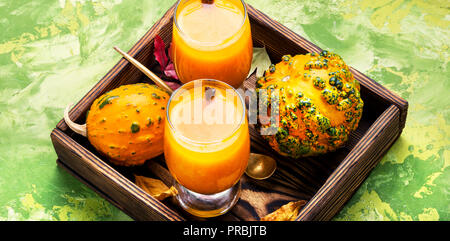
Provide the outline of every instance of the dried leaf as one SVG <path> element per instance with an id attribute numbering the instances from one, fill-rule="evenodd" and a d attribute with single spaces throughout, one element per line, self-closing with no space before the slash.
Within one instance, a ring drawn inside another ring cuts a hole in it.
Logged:
<path id="1" fill-rule="evenodd" d="M 151 178 L 142 176 L 139 176 L 135 175 L 135 182 L 137 186 L 138 186 L 153 197 L 159 200 L 162 200 L 168 197 L 174 196 L 178 193 L 175 187 L 168 188 L 161 180 Z"/>
<path id="2" fill-rule="evenodd" d="M 162 70 L 164 70 L 166 67 L 168 63 L 168 58 L 165 51 L 165 45 L 162 39 L 159 35 L 156 35 L 156 36 L 154 40 L 154 54 L 155 58 L 158 62 L 160 65 Z"/>
<path id="3" fill-rule="evenodd" d="M 306 204 L 306 200 L 302 200 L 295 202 L 291 202 L 287 204 L 282 206 L 282 207 L 275 211 L 270 214 L 266 215 L 265 217 L 261 218 L 261 221 L 291 221 L 295 220 L 298 215 L 301 208 Z"/>
<path id="4" fill-rule="evenodd" d="M 172 78 L 177 80 L 179 79 L 176 73 L 174 65 L 172 61 L 172 44 L 171 42 L 168 52 L 169 52 L 170 60 L 167 56 L 166 52 L 165 45 L 162 39 L 159 35 L 156 35 L 154 42 L 154 54 L 155 58 L 160 65 L 161 69 L 167 77 Z"/>
<path id="5" fill-rule="evenodd" d="M 247 77 L 247 78 L 251 76 L 256 69 L 256 77 L 258 78 L 262 77 L 265 71 L 266 70 L 270 67 L 271 63 L 271 61 L 268 55 L 265 47 L 261 48 L 253 48 L 253 58 L 250 71 Z"/>
<path id="6" fill-rule="evenodd" d="M 164 70 L 165 75 L 171 78 L 178 80 L 178 77 L 175 70 L 174 64 L 172 62 L 168 64 Z"/>

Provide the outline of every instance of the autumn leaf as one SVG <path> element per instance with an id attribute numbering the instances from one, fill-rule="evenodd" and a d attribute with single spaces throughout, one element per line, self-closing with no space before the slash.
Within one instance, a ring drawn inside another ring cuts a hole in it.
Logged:
<path id="1" fill-rule="evenodd" d="M 167 57 L 165 45 L 162 39 L 159 35 L 156 35 L 155 39 L 154 40 L 154 54 L 155 58 L 160 65 L 161 69 L 167 77 L 178 80 L 178 77 L 176 73 L 171 54 L 172 50 L 172 44 L 170 44 L 169 52 L 169 56 L 170 58 Z"/>
<path id="2" fill-rule="evenodd" d="M 251 76 L 255 71 L 256 69 L 256 77 L 258 78 L 262 77 L 265 71 L 266 70 L 270 67 L 271 63 L 271 61 L 268 55 L 265 47 L 261 48 L 253 48 L 253 58 L 250 71 L 247 77 L 247 78 Z"/>
<path id="3" fill-rule="evenodd" d="M 164 70 L 165 75 L 169 77 L 174 79 L 178 79 L 178 77 L 175 70 L 174 64 L 172 62 L 168 64 Z"/>
<path id="4" fill-rule="evenodd" d="M 141 176 L 139 176 L 135 175 L 135 184 L 141 188 L 153 197 L 161 201 L 162 200 L 168 197 L 174 196 L 178 193 L 175 187 L 168 188 L 162 181 L 157 179 Z"/>
<path id="5" fill-rule="evenodd" d="M 291 202 L 287 204 L 282 206 L 282 207 L 275 211 L 270 214 L 266 215 L 265 217 L 261 218 L 261 221 L 294 221 L 297 217 L 302 207 L 306 204 L 306 200 L 302 200 L 295 202 Z"/>
<path id="6" fill-rule="evenodd" d="M 162 39 L 159 35 L 156 35 L 156 36 L 154 40 L 154 54 L 155 58 L 158 62 L 160 65 L 162 70 L 164 70 L 166 67 L 168 63 L 168 58 L 165 51 L 165 45 Z"/>

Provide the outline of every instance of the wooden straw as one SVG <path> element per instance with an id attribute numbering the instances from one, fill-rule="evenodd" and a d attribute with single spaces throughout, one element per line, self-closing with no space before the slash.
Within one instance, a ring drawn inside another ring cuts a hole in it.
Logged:
<path id="1" fill-rule="evenodd" d="M 155 82 L 155 84 L 167 91 L 170 95 L 174 92 L 173 91 L 169 86 L 165 84 L 163 80 L 158 77 L 158 76 L 148 69 L 138 61 L 120 49 L 116 46 L 114 46 L 114 49 L 118 52 L 126 59 L 132 64 L 145 74 L 148 77 Z"/>

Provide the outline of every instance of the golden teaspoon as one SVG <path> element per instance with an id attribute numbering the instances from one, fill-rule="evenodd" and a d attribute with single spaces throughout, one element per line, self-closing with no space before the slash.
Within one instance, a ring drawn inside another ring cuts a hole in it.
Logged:
<path id="1" fill-rule="evenodd" d="M 269 178 L 275 171 L 277 167 L 276 162 L 276 160 L 269 156 L 260 154 L 252 153 L 250 153 L 250 158 L 249 158 L 247 167 L 245 171 L 246 174 L 250 177 L 257 180 L 261 180 Z"/>

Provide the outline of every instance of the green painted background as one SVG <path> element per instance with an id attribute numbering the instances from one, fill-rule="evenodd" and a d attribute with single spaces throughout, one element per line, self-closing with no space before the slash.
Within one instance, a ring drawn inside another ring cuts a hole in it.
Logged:
<path id="1" fill-rule="evenodd" d="M 63 109 L 69 103 L 78 101 L 121 58 L 111 47 L 117 45 L 127 51 L 156 22 L 175 1 L 171 0 L 0 0 L 0 220 L 131 220 L 127 216 L 55 165 L 56 156 L 49 137 L 51 130 L 62 117 Z M 334 220 L 450 220 L 450 137 L 450 80 L 449 76 L 450 4 L 448 0 L 433 1 L 417 0 L 334 0 L 249 0 L 248 2 L 319 46 L 339 53 L 348 63 L 408 100 L 410 107 L 406 126 L 402 135 L 341 212 L 336 216 Z"/>

